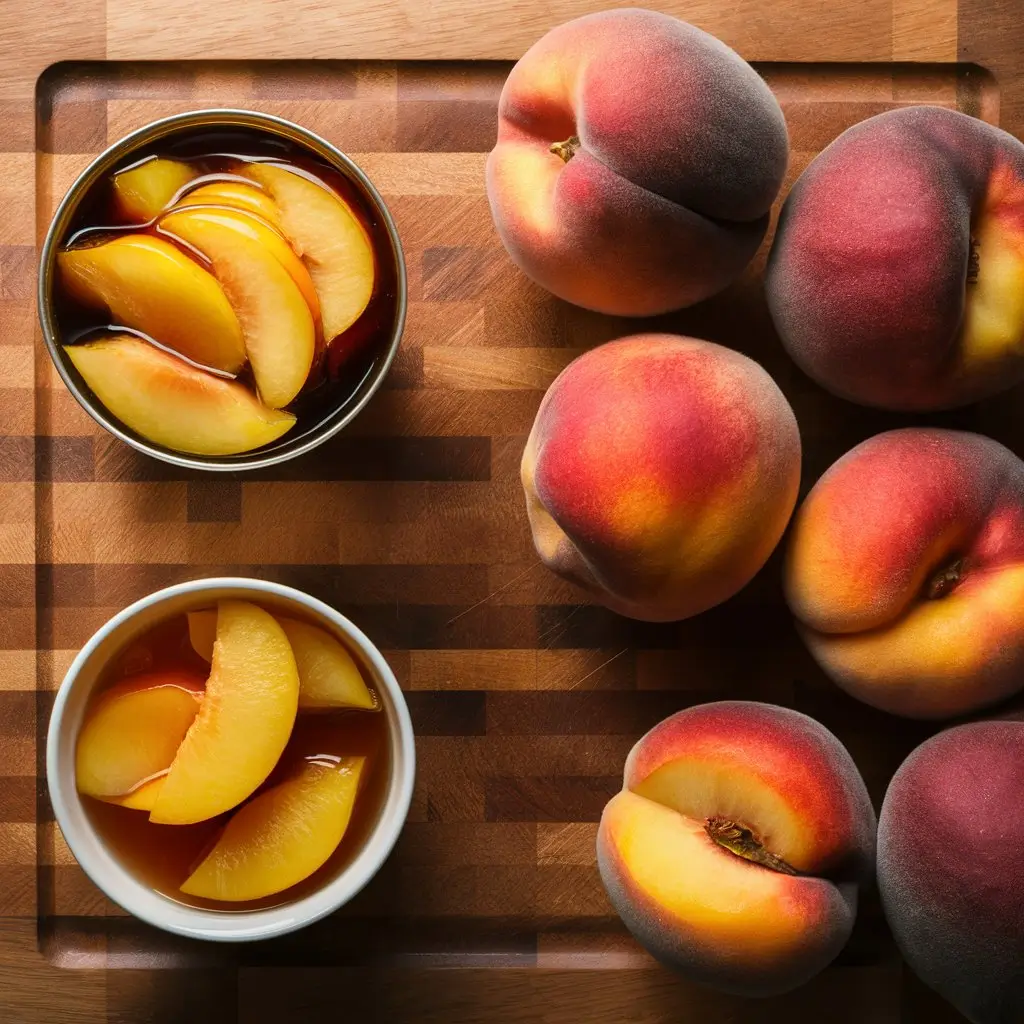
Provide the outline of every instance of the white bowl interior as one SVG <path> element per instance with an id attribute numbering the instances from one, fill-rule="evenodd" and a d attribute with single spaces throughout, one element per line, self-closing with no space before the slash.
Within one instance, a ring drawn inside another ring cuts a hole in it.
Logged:
<path id="1" fill-rule="evenodd" d="M 149 595 L 113 617 L 85 645 L 69 669 L 56 697 L 47 737 L 47 779 L 56 819 L 73 854 L 94 883 L 128 912 L 157 927 L 188 937 L 225 941 L 257 940 L 284 934 L 318 920 L 349 901 L 373 877 L 390 852 L 405 822 L 412 794 L 415 766 L 414 740 L 407 705 L 391 669 L 378 650 L 358 628 L 330 606 L 299 591 L 271 582 L 241 578 L 218 578 L 183 583 Z M 267 909 L 228 911 L 200 909 L 174 902 L 141 882 L 114 857 L 95 830 L 75 786 L 75 747 L 88 701 L 111 658 L 133 640 L 167 618 L 226 598 L 251 600 L 271 610 L 295 611 L 312 618 L 343 642 L 381 698 L 388 721 L 389 774 L 379 818 L 364 846 L 341 872 L 321 888 L 297 900 Z"/>

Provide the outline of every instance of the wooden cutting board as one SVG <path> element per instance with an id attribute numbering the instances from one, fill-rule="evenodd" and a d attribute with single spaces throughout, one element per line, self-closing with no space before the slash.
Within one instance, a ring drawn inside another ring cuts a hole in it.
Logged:
<path id="1" fill-rule="evenodd" d="M 496 98 L 511 61 L 551 25 L 603 5 L 589 1 L 313 3 L 92 0 L 29 9 L 10 0 L 0 10 L 0 634 L 0 1022 L 275 1022 L 347 1015 L 350 1020 L 469 1022 L 734 1019 L 872 1022 L 959 1019 L 903 971 L 870 893 L 851 944 L 835 966 L 791 996 L 757 1005 L 702 991 L 656 966 L 628 937 L 604 900 L 593 864 L 594 825 L 634 739 L 675 708 L 727 696 L 789 703 L 820 718 L 849 745 L 878 802 L 894 766 L 928 730 L 873 713 L 834 691 L 799 647 L 780 597 L 776 560 L 736 600 L 694 621 L 671 627 L 636 626 L 594 608 L 535 564 L 515 471 L 542 390 L 576 353 L 644 326 L 582 312 L 550 298 L 515 272 L 495 239 L 483 193 L 482 164 L 493 139 Z M 172 942 L 124 917 L 81 874 L 52 824 L 42 776 L 42 740 L 53 692 L 74 652 L 112 612 L 159 585 L 224 572 L 260 575 L 304 588 L 343 609 L 386 650 L 406 690 L 418 735 L 420 776 L 408 829 L 390 865 L 356 903 L 322 925 L 285 941 L 236 951 Z M 401 353 L 384 390 L 344 436 L 307 458 L 255 477 L 216 480 L 147 461 L 97 430 L 61 386 L 41 345 L 34 309 L 36 251 L 54 205 L 89 158 L 124 132 L 170 112 L 212 105 L 254 107 L 302 122 L 355 156 L 377 184 L 396 217 L 409 261 L 411 310 Z M 785 108 L 794 147 L 787 186 L 814 154 L 851 123 L 896 105 L 922 101 L 960 108 L 1020 134 L 1024 127 L 1023 32 L 1011 4 L 869 0 L 835 9 L 817 0 L 681 0 L 654 5 L 698 23 L 756 62 Z M 726 295 L 656 325 L 725 342 L 764 362 L 795 406 L 805 441 L 804 489 L 854 442 L 906 420 L 834 402 L 795 371 L 771 331 L 758 282 L 764 254 Z M 931 420 L 989 432 L 1024 455 L 1015 392 L 968 411 Z"/>

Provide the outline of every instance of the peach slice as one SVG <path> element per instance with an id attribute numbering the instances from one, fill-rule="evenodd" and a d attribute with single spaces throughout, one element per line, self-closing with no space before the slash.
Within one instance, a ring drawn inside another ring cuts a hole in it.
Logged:
<path id="1" fill-rule="evenodd" d="M 264 222 L 244 212 L 216 207 L 190 207 L 168 213 L 159 223 L 160 230 L 191 245 L 209 259 L 241 322 L 244 341 L 262 401 L 274 408 L 281 408 L 293 400 L 305 383 L 314 359 L 316 335 L 313 315 L 302 290 L 284 264 L 289 257 L 302 266 L 283 238 Z"/>
<path id="2" fill-rule="evenodd" d="M 157 798 L 149 820 L 162 824 L 189 824 L 211 818 L 238 805 L 256 790 L 273 770 L 287 743 L 297 714 L 298 678 L 294 655 L 282 629 L 268 612 L 248 602 L 229 600 L 219 602 L 216 640 L 204 703 L 180 746 Z"/>
<path id="3" fill-rule="evenodd" d="M 292 414 L 264 407 L 243 384 L 203 371 L 133 335 L 115 335 L 98 341 L 64 347 L 64 351 L 101 403 L 129 428 L 148 440 L 174 450 L 199 455 L 231 455 L 256 449 L 281 437 L 296 423 Z"/>
<path id="4" fill-rule="evenodd" d="M 72 297 L 86 305 L 107 308 L 114 324 L 138 330 L 198 363 L 233 374 L 242 368 L 246 358 L 241 325 L 222 288 L 215 278 L 171 243 L 151 236 L 128 234 L 94 246 L 64 250 L 56 256 L 61 283 Z"/>
<path id="5" fill-rule="evenodd" d="M 119 684 L 102 695 L 82 727 L 76 747 L 76 785 L 82 794 L 117 802 L 169 768 L 182 741 L 198 712 L 203 698 L 203 679 L 193 674 L 181 672 L 157 672 L 136 677 Z"/>
<path id="6" fill-rule="evenodd" d="M 114 175 L 113 186 L 116 207 L 124 218 L 142 223 L 150 222 L 165 209 L 184 186 L 196 176 L 196 171 L 185 163 L 165 158 L 153 157 Z"/>
<path id="7" fill-rule="evenodd" d="M 288 241 L 281 232 L 277 208 L 267 193 L 253 185 L 236 182 L 220 182 L 201 187 L 187 195 L 174 206 L 173 211 L 195 206 L 218 210 L 235 209 L 245 215 L 248 225 L 260 235 L 261 242 L 282 264 L 302 293 L 316 322 L 320 320 L 319 300 L 309 272 Z"/>
<path id="8" fill-rule="evenodd" d="M 278 621 L 287 636 L 296 659 L 300 682 L 299 709 L 330 708 L 354 708 L 374 711 L 379 709 L 379 702 L 367 686 L 354 660 L 345 647 L 325 630 L 292 618 L 278 617 Z M 216 624 L 216 613 L 212 609 L 188 612 L 188 625 L 191 644 L 196 653 L 207 661 L 211 660 Z"/>
<path id="9" fill-rule="evenodd" d="M 309 877 L 326 862 L 342 840 L 350 821 L 365 763 L 364 757 L 319 758 L 305 763 L 297 774 L 260 794 L 234 814 L 211 852 L 181 887 L 182 892 L 194 896 L 232 902 L 254 900 L 285 890 Z"/>
<path id="10" fill-rule="evenodd" d="M 199 205 L 225 206 L 244 210 L 260 217 L 276 228 L 280 228 L 280 215 L 275 203 L 268 193 L 256 185 L 240 181 L 227 180 L 209 182 L 190 191 L 175 203 L 175 208 Z"/>
<path id="11" fill-rule="evenodd" d="M 106 802 L 114 804 L 131 809 L 141 810 L 148 813 L 152 811 L 159 793 L 163 786 L 164 780 L 162 775 L 142 784 L 131 792 L 123 796 L 106 798 Z"/>
<path id="12" fill-rule="evenodd" d="M 190 644 L 195 652 L 208 663 L 212 661 L 213 650 L 216 636 L 217 612 L 214 608 L 187 612 L 187 620 Z"/>
<path id="13" fill-rule="evenodd" d="M 270 163 L 253 163 L 246 166 L 245 172 L 268 190 L 276 202 L 284 232 L 296 247 L 308 267 L 320 301 L 324 339 L 328 343 L 352 325 L 360 316 L 372 297 L 375 280 L 374 254 L 369 237 L 359 220 L 346 203 L 328 187 L 289 168 Z"/>
<path id="14" fill-rule="evenodd" d="M 349 707 L 374 711 L 379 709 L 378 701 L 366 684 L 357 665 L 348 650 L 325 630 L 299 620 L 282 618 L 280 622 L 295 654 L 300 678 L 300 707 L 307 708 Z"/>

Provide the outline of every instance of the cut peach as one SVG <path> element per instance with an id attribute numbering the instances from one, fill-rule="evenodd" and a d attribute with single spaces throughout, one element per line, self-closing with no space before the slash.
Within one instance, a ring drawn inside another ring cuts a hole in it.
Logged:
<path id="1" fill-rule="evenodd" d="M 611 903 L 633 935 L 657 958 L 691 979 L 744 996 L 764 996 L 790 991 L 823 969 L 841 951 L 856 917 L 857 881 L 873 878 L 876 831 L 874 811 L 864 782 L 846 748 L 820 723 L 791 709 L 747 701 L 722 701 L 691 707 L 662 721 L 638 741 L 626 759 L 622 790 L 605 805 L 597 835 L 597 866 Z"/>
<path id="2" fill-rule="evenodd" d="M 216 207 L 190 207 L 168 213 L 159 223 L 160 230 L 189 244 L 209 259 L 241 322 L 244 341 L 262 401 L 274 408 L 281 408 L 293 400 L 306 381 L 314 358 L 316 333 L 312 312 L 292 273 L 284 266 L 287 259 L 300 263 L 284 239 L 267 224 L 242 211 Z"/>
<path id="3" fill-rule="evenodd" d="M 133 335 L 117 335 L 93 342 L 63 347 L 66 354 L 102 404 L 126 426 L 148 440 L 177 451 L 203 455 L 227 455 L 250 451 L 278 439 L 292 427 L 296 418 L 288 413 L 264 407 L 243 384 L 203 371 Z"/>
<path id="4" fill-rule="evenodd" d="M 206 206 L 210 205 L 236 208 L 255 214 L 276 227 L 280 227 L 280 215 L 275 203 L 267 192 L 255 185 L 240 181 L 214 181 L 200 186 L 190 191 L 175 203 L 176 208 L 199 205 Z"/>
<path id="5" fill-rule="evenodd" d="M 353 708 L 378 711 L 379 703 L 364 681 L 357 665 L 345 647 L 325 630 L 296 619 L 277 617 L 289 641 L 295 656 L 300 680 L 299 709 L 328 708 Z M 216 625 L 216 612 L 212 610 L 188 612 L 190 642 L 196 653 L 207 661 L 211 659 Z"/>
<path id="6" fill-rule="evenodd" d="M 200 187 L 187 195 L 175 205 L 174 210 L 196 206 L 218 210 L 236 209 L 244 215 L 246 227 L 257 232 L 263 245 L 273 254 L 287 271 L 302 293 L 317 324 L 320 318 L 320 307 L 315 287 L 308 271 L 280 229 L 278 210 L 268 194 L 255 186 L 236 182 L 222 182 Z"/>
<path id="7" fill-rule="evenodd" d="M 292 650 L 281 627 L 268 612 L 248 602 L 228 600 L 219 602 L 216 640 L 202 708 L 187 733 L 166 776 L 149 819 L 160 824 L 189 824 L 211 818 L 236 806 L 253 793 L 273 770 L 287 743 L 297 713 L 298 675 Z"/>
<path id="8" fill-rule="evenodd" d="M 234 902 L 253 900 L 283 891 L 309 877 L 328 860 L 341 841 L 350 821 L 365 763 L 363 757 L 344 757 L 330 760 L 324 758 L 306 762 L 296 775 L 263 792 L 233 815 L 214 848 L 181 887 L 183 892 L 192 896 Z"/>
<path id="9" fill-rule="evenodd" d="M 61 282 L 72 297 L 86 305 L 108 309 L 114 325 L 136 329 L 200 364 L 235 374 L 244 364 L 246 356 L 241 325 L 222 288 L 215 278 L 171 243 L 151 236 L 127 234 L 95 246 L 65 250 L 56 256 Z"/>
<path id="10" fill-rule="evenodd" d="M 369 237 L 356 215 L 338 195 L 326 186 L 289 168 L 271 163 L 250 163 L 244 171 L 266 188 L 273 197 L 280 212 L 280 222 L 285 233 L 296 247 L 308 267 L 319 297 L 324 337 L 328 343 L 352 325 L 360 316 L 372 297 L 375 280 L 374 254 Z"/>
<path id="11" fill-rule="evenodd" d="M 217 613 L 215 608 L 187 612 L 187 620 L 190 643 L 194 651 L 208 663 L 212 661 L 213 650 L 216 637 Z"/>
<path id="12" fill-rule="evenodd" d="M 125 796 L 104 798 L 106 802 L 114 804 L 131 809 L 141 810 L 148 813 L 152 811 L 159 793 L 162 788 L 164 779 L 162 775 L 142 784 Z"/>
<path id="13" fill-rule="evenodd" d="M 353 658 L 343 645 L 326 631 L 299 620 L 281 617 L 280 622 L 295 654 L 300 680 L 300 708 L 330 708 L 347 707 L 378 711 L 379 706 L 374 694 L 369 690 Z"/>
<path id="14" fill-rule="evenodd" d="M 185 163 L 165 158 L 151 157 L 143 162 L 116 174 L 113 179 L 115 203 L 120 214 L 126 219 L 140 223 L 150 222 L 166 208 L 185 185 L 196 176 L 196 171 Z"/>
<path id="15" fill-rule="evenodd" d="M 198 712 L 203 696 L 203 679 L 193 674 L 180 672 L 156 672 L 137 677 L 117 685 L 102 695 L 82 727 L 76 747 L 76 786 L 81 793 L 105 800 L 124 797 L 169 768 L 182 741 Z"/>

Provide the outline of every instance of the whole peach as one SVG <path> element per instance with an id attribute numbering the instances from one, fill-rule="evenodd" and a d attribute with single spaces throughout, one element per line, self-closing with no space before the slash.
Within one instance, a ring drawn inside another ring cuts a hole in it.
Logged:
<path id="1" fill-rule="evenodd" d="M 1024 1020 L 1024 862 L 1020 856 L 1024 838 L 1024 721 L 992 721 L 965 725 L 939 733 L 914 750 L 894 776 L 885 797 L 880 818 L 878 844 L 878 880 L 886 917 L 905 959 L 918 976 L 977 1024 L 1010 1024 Z"/>
<path id="2" fill-rule="evenodd" d="M 812 653 L 828 674 L 851 695 L 884 710 L 921 719 L 958 715 L 1005 698 L 1024 685 L 1024 463 L 1001 444 L 976 434 L 939 429 L 909 428 L 882 433 L 860 444 L 835 463 L 814 486 L 795 517 L 786 570 L 787 598 Z"/>
<path id="3" fill-rule="evenodd" d="M 602 603 L 626 616 L 653 621 L 675 620 L 698 613 L 730 597 L 753 577 L 778 543 L 795 505 L 800 473 L 800 436 L 792 409 L 770 376 L 756 363 L 739 353 L 705 341 L 668 335 L 637 335 L 598 347 L 575 360 L 556 378 L 542 401 L 522 458 L 522 477 L 536 549 L 548 567 L 586 588 Z"/>
<path id="4" fill-rule="evenodd" d="M 803 983 L 830 963 L 846 943 L 856 915 L 857 885 L 873 872 L 875 817 L 863 780 L 845 748 L 824 726 L 797 711 L 754 702 L 726 701 L 689 708 L 665 720 L 639 740 L 626 761 L 623 790 L 608 803 L 601 818 L 597 843 L 599 870 L 612 904 L 637 939 L 660 960 L 697 981 L 733 993 L 758 996 L 782 993 Z"/>
<path id="5" fill-rule="evenodd" d="M 622 315 L 649 315 L 689 305 L 720 291 L 740 274 L 759 246 L 787 164 L 788 142 L 783 114 L 766 84 L 732 49 L 692 25 L 653 11 L 626 9 L 587 15 L 552 30 L 527 51 L 511 72 L 500 99 L 497 143 L 487 162 L 487 190 L 497 230 L 515 263 L 529 276 L 561 298 L 595 310 Z"/>
<path id="6" fill-rule="evenodd" d="M 835 394 L 867 405 L 906 410 L 929 410 L 961 405 L 1010 386 L 1024 375 L 1024 145 L 1006 133 L 970 116 L 943 108 L 908 107 L 875 116 L 847 130 L 812 162 L 795 184 L 783 208 L 767 268 L 766 291 L 774 323 L 790 355 L 813 379 Z"/>

